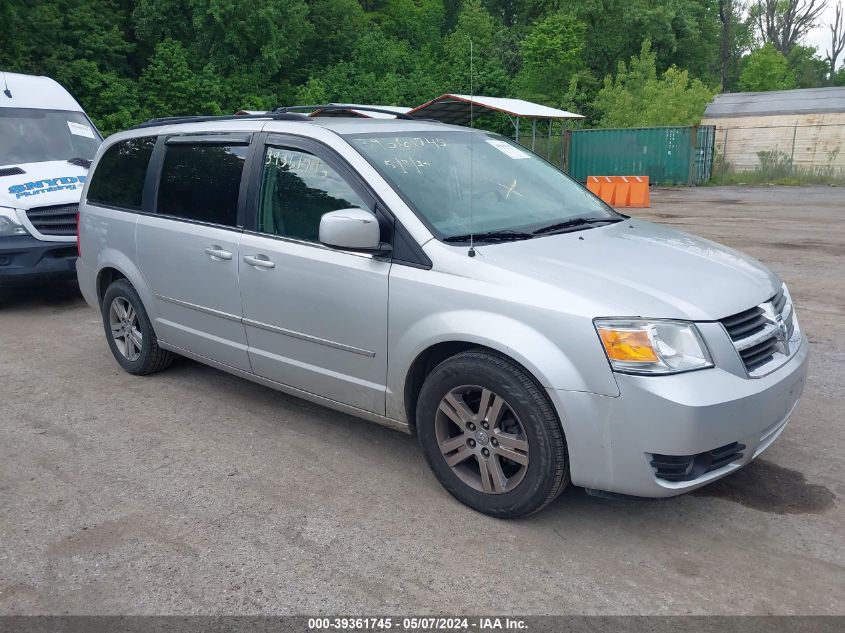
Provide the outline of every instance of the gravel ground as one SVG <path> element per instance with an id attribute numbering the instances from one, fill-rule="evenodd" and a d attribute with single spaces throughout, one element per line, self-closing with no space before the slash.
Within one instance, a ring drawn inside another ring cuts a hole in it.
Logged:
<path id="1" fill-rule="evenodd" d="M 510 523 L 479 515 L 454 501 L 430 475 L 414 438 L 297 400 L 186 360 L 161 374 L 140 379 L 121 372 L 109 353 L 97 314 L 70 287 L 4 293 L 0 304 L 0 614 L 437 613 L 610 614 L 845 614 L 845 551 L 843 499 L 845 475 L 845 193 L 839 188 L 814 188 L 715 188 L 654 190 L 652 208 L 631 213 L 736 246 L 769 264 L 788 282 L 813 350 L 808 387 L 789 427 L 763 457 L 741 471 L 697 493 L 662 501 L 601 500 L 572 488 L 539 515 Z"/>

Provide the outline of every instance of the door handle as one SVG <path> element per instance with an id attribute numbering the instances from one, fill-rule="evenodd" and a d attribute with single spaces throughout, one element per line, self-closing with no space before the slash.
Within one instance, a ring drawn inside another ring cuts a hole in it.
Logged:
<path id="1" fill-rule="evenodd" d="M 244 255 L 243 260 L 246 263 L 257 268 L 271 269 L 275 267 L 275 263 L 270 260 L 266 255 L 259 254 L 257 255 Z"/>
<path id="2" fill-rule="evenodd" d="M 218 245 L 213 245 L 204 249 L 204 252 L 208 255 L 213 259 L 220 260 L 231 260 L 233 256 L 231 252 L 224 249 Z"/>

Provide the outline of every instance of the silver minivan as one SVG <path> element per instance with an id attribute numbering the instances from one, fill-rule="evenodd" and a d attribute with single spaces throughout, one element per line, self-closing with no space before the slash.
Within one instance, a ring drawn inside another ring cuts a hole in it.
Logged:
<path id="1" fill-rule="evenodd" d="M 661 498 L 692 490 L 739 469 L 764 451 L 783 431 L 805 384 L 808 348 L 786 286 L 772 271 L 745 255 L 712 242 L 617 213 L 562 172 L 515 143 L 489 132 L 412 119 L 313 118 L 280 110 L 261 116 L 156 120 L 108 138 L 98 152 L 80 206 L 78 281 L 88 304 L 101 311 L 107 341 L 118 364 L 140 376 L 164 369 L 178 356 L 188 357 L 241 377 L 417 436 L 434 475 L 453 496 L 475 509 L 497 517 L 517 517 L 537 511 L 555 499 L 569 483 L 595 491 Z"/>

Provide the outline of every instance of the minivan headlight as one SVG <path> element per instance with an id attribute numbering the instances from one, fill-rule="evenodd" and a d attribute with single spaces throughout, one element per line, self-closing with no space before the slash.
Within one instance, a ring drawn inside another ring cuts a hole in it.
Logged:
<path id="1" fill-rule="evenodd" d="M 627 373 L 646 374 L 670 374 L 712 367 L 713 363 L 708 351 L 695 325 L 689 322 L 665 320 L 595 319 L 595 326 L 609 361 L 614 370 Z"/>
<path id="2" fill-rule="evenodd" d="M 0 237 L 16 236 L 29 234 L 27 230 L 18 222 L 17 217 L 14 210 L 0 206 Z"/>

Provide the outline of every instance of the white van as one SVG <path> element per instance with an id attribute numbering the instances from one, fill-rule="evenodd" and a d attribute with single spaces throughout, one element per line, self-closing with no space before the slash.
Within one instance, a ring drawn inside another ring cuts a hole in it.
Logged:
<path id="1" fill-rule="evenodd" d="M 102 138 L 94 125 L 74 98 L 54 79 L 0 71 L 0 287 L 49 280 L 71 279 L 75 278 L 76 240 L 76 221 L 80 197 L 89 167 Z"/>

